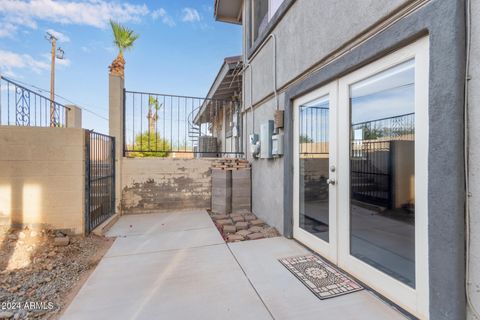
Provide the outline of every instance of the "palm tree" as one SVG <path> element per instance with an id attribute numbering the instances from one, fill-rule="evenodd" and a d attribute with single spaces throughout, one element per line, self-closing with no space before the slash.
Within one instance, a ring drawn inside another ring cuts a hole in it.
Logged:
<path id="1" fill-rule="evenodd" d="M 150 95 L 148 105 L 149 109 L 147 114 L 147 118 L 148 122 L 149 132 L 157 132 L 155 131 L 156 127 L 156 124 L 158 120 L 158 112 L 163 105 L 163 104 L 159 103 L 159 100 L 153 96 Z"/>
<path id="2" fill-rule="evenodd" d="M 117 57 L 112 63 L 110 67 L 110 73 L 116 75 L 123 77 L 124 75 L 124 69 L 125 61 L 123 57 L 123 52 L 133 47 L 135 41 L 138 39 L 139 35 L 132 30 L 120 24 L 110 20 L 110 24 L 113 32 L 114 38 L 114 45 L 118 48 L 119 52 Z"/>

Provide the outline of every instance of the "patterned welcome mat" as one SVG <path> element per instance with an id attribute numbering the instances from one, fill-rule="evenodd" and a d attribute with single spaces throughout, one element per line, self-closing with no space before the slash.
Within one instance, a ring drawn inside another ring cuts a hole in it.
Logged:
<path id="1" fill-rule="evenodd" d="M 307 255 L 303 256 L 289 257 L 278 260 L 320 299 L 327 299 L 358 291 L 364 288 L 345 274 L 328 264 L 318 257 L 314 255 Z"/>

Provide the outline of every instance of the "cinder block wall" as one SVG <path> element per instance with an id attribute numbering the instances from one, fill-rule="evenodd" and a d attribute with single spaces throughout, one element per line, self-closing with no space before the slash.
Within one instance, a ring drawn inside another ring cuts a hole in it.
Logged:
<path id="1" fill-rule="evenodd" d="M 193 208 L 209 208 L 211 201 L 211 166 L 214 159 L 187 159 L 143 158 L 123 158 L 122 165 L 122 195 L 121 206 L 123 214 L 146 213 L 165 210 Z"/>
<path id="2" fill-rule="evenodd" d="M 0 224 L 18 226 L 27 225 L 35 227 L 66 230 L 72 233 L 79 234 L 83 233 L 84 219 L 83 213 L 84 209 L 84 129 L 69 128 L 50 128 L 3 126 L 0 129 Z"/>

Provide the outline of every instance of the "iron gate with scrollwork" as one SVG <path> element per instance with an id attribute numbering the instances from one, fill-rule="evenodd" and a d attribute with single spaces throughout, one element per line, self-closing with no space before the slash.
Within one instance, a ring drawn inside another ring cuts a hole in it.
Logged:
<path id="1" fill-rule="evenodd" d="M 87 234 L 115 213 L 115 138 L 107 135 L 87 130 L 85 136 L 85 157 L 86 161 L 85 170 L 85 175 L 86 179 L 85 184 L 85 229 Z"/>

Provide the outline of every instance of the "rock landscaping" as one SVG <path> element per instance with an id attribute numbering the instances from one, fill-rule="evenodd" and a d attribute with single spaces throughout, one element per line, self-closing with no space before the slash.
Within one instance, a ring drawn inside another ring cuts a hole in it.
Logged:
<path id="1" fill-rule="evenodd" d="M 235 242 L 260 239 L 265 238 L 270 238 L 279 236 L 278 231 L 264 222 L 263 220 L 259 219 L 251 212 L 246 212 L 227 214 L 218 214 L 213 212 L 209 212 L 210 216 L 225 240 L 228 242 Z"/>
<path id="2" fill-rule="evenodd" d="M 24 229 L 20 231 L 4 231 L 0 233 L 0 319 L 57 319 L 80 288 L 83 282 L 94 268 L 111 245 L 114 239 L 95 236 L 81 237 L 69 237 L 62 233 L 44 230 L 40 231 Z"/>

